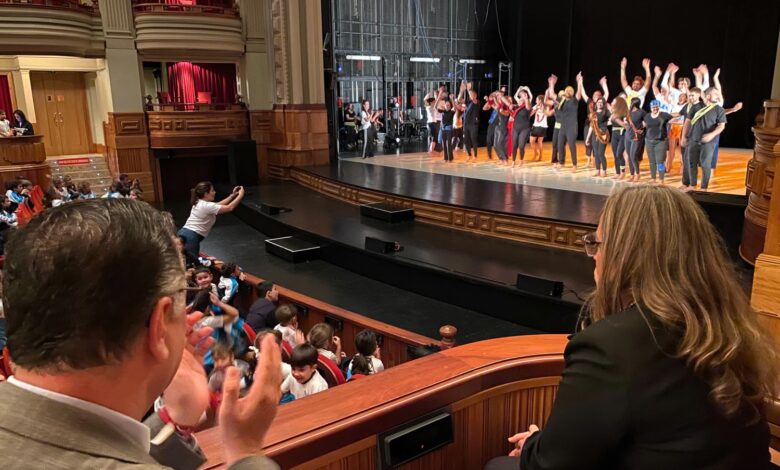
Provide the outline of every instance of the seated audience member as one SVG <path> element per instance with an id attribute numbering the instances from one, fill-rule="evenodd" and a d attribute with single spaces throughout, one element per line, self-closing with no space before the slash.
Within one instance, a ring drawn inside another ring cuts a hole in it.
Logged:
<path id="1" fill-rule="evenodd" d="M 300 399 L 328 389 L 327 383 L 317 371 L 318 354 L 316 348 L 309 344 L 304 343 L 295 347 L 292 354 L 290 363 L 292 370 L 291 375 L 281 384 L 281 393 L 291 393 L 295 399 Z"/>
<path id="2" fill-rule="evenodd" d="M 75 183 L 69 175 L 65 175 L 63 178 L 63 185 L 68 194 L 67 200 L 72 201 L 79 199 L 79 192 Z"/>
<path id="3" fill-rule="evenodd" d="M 769 469 L 769 435 L 764 401 L 777 393 L 778 354 L 751 308 L 717 232 L 696 200 L 672 188 L 647 185 L 616 190 L 607 200 L 596 232 L 583 237 L 585 251 L 594 258 L 596 288 L 584 305 L 582 330 L 573 336 L 564 351 L 565 366 L 551 414 L 543 430 L 535 426 L 508 439 L 515 446 L 510 455 L 489 461 L 487 469 Z"/>
<path id="4" fill-rule="evenodd" d="M 121 184 L 117 182 L 113 182 L 109 187 L 106 193 L 101 197 L 111 199 L 117 198 L 124 198 L 120 191 Z"/>
<path id="5" fill-rule="evenodd" d="M 342 350 L 339 336 L 335 336 L 333 328 L 329 325 L 325 323 L 318 323 L 311 328 L 307 335 L 307 342 L 317 348 L 318 352 L 338 366 L 342 355 Z M 335 353 L 331 350 L 334 347 Z"/>
<path id="6" fill-rule="evenodd" d="M 52 186 L 44 192 L 44 203 L 45 207 L 49 208 L 54 207 L 58 207 L 64 203 L 61 192 Z"/>
<path id="7" fill-rule="evenodd" d="M 128 195 L 128 198 L 136 200 L 143 200 L 143 192 L 139 189 L 135 188 L 131 188 Z"/>
<path id="8" fill-rule="evenodd" d="M 5 110 L 0 109 L 0 137 L 9 137 L 13 136 L 13 132 L 10 127 L 10 124 L 7 118 Z"/>
<path id="9" fill-rule="evenodd" d="M 355 338 L 355 345 L 359 355 L 364 356 L 368 361 L 370 365 L 370 375 L 384 370 L 384 366 L 380 358 L 381 354 L 376 335 L 373 331 L 365 329 L 359 332 Z M 348 365 L 347 375 L 351 377 L 354 358 Z"/>
<path id="10" fill-rule="evenodd" d="M 249 364 L 244 361 L 236 360 L 232 348 L 226 343 L 220 342 L 214 345 L 212 352 L 214 359 L 214 370 L 209 374 L 208 385 L 210 392 L 221 392 L 228 368 L 233 367 L 237 368 L 241 372 L 240 389 L 241 394 L 248 388 L 249 368 Z"/>
<path id="11" fill-rule="evenodd" d="M 24 185 L 25 179 L 18 177 L 16 179 L 11 181 L 7 185 L 6 197 L 11 201 L 10 211 L 15 212 L 18 206 L 23 203 L 27 203 L 29 207 L 29 195 L 30 189 Z"/>
<path id="12" fill-rule="evenodd" d="M 369 375 L 371 375 L 371 364 L 369 360 L 363 355 L 358 354 L 353 357 L 351 364 L 351 374 L 347 382 L 352 381 L 367 377 Z"/>
<path id="13" fill-rule="evenodd" d="M 245 277 L 240 267 L 233 263 L 225 263 L 220 271 L 221 277 L 218 285 L 218 289 L 222 296 L 222 301 L 226 303 L 232 303 L 233 300 L 238 291 L 239 280 L 243 281 Z"/>
<path id="14" fill-rule="evenodd" d="M 282 340 L 280 331 L 271 329 L 265 329 L 257 332 L 254 347 L 254 355 L 255 363 L 259 358 L 259 357 L 262 352 L 262 348 L 261 344 L 265 335 L 272 335 L 274 338 L 277 345 L 281 345 Z M 281 361 L 281 377 L 283 382 L 290 374 L 292 370 L 290 364 Z M 278 351 L 281 358 L 281 350 Z"/>
<path id="15" fill-rule="evenodd" d="M 98 196 L 91 190 L 91 186 L 89 182 L 81 182 L 78 187 L 78 193 L 77 198 L 83 200 L 94 199 Z"/>
<path id="16" fill-rule="evenodd" d="M 64 202 L 70 201 L 70 195 L 64 184 L 64 179 L 57 177 L 52 180 L 52 188 L 60 195 L 60 199 Z"/>
<path id="17" fill-rule="evenodd" d="M 3 468 L 135 468 L 160 469 L 175 465 L 185 451 L 200 459 L 191 437 L 178 431 L 198 423 L 209 404 L 208 384 L 199 356 L 202 347 L 210 346 L 209 329 L 192 331 L 201 314 L 186 315 L 184 301 L 184 271 L 173 224 L 153 207 L 133 201 L 116 199 L 87 201 L 62 206 L 42 213 L 10 239 L 4 270 L 3 289 L 9 348 L 16 365 L 15 376 L 0 384 L 0 450 Z M 232 367 L 227 370 L 220 411 L 221 443 L 228 466 L 234 469 L 278 469 L 272 461 L 260 456 L 263 438 L 274 418 L 279 397 L 279 351 L 273 340 L 267 337 L 253 385 L 245 398 L 239 398 L 240 373 Z M 161 393 L 165 403 L 165 415 L 173 426 L 164 425 L 162 415 L 152 414 L 143 425 L 141 420 Z M 106 322 L 106 308 L 121 305 L 122 315 L 114 315 Z M 180 446 L 181 452 L 168 453 L 169 445 Z M 149 438 L 158 437 L 153 446 Z"/>
<path id="18" fill-rule="evenodd" d="M 255 331 L 258 331 L 267 328 L 273 328 L 278 324 L 275 314 L 276 305 L 278 301 L 278 290 L 272 281 L 264 281 L 256 286 L 257 299 L 250 307 L 246 317 L 246 320 Z"/>
<path id="19" fill-rule="evenodd" d="M 441 347 L 432 343 L 427 345 L 420 345 L 408 348 L 408 356 L 409 360 L 418 359 L 441 351 Z"/>
<path id="20" fill-rule="evenodd" d="M 297 317 L 298 313 L 297 308 L 292 304 L 283 304 L 276 309 L 275 316 L 278 323 L 273 329 L 280 331 L 282 335 L 282 339 L 288 343 L 293 348 L 300 344 L 304 343 L 305 339 L 302 331 L 298 329 L 298 321 Z"/>
<path id="21" fill-rule="evenodd" d="M 11 201 L 4 195 L 0 195 L 0 255 L 4 255 L 4 248 L 11 230 L 18 228 L 18 222 L 16 213 L 10 211 L 11 205 Z"/>
<path id="22" fill-rule="evenodd" d="M 215 294 L 213 295 L 218 295 L 218 288 L 213 282 L 213 276 L 211 270 L 207 267 L 201 266 L 192 270 L 192 280 L 195 286 L 200 288 L 202 290 L 197 293 L 189 301 L 194 304 L 195 298 L 202 292 L 207 292 Z M 216 314 L 221 312 L 219 305 L 216 305 L 211 302 L 211 296 L 208 296 L 209 301 L 208 305 L 204 305 L 205 308 L 210 306 L 212 312 Z M 193 307 L 195 311 L 203 311 L 199 309 Z"/>

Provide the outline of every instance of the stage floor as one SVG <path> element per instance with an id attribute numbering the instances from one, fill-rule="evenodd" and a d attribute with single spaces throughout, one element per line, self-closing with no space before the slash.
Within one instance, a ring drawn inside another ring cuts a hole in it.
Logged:
<path id="1" fill-rule="evenodd" d="M 614 169 L 611 150 L 607 150 L 608 170 L 608 177 L 593 177 L 594 168 L 586 168 L 584 143 L 578 142 L 578 160 L 579 166 L 576 172 L 571 172 L 570 161 L 567 154 L 567 167 L 556 171 L 550 163 L 551 151 L 551 143 L 545 143 L 541 161 L 530 161 L 533 154 L 527 146 L 525 164 L 521 167 L 519 159 L 515 168 L 499 165 L 496 156 L 491 161 L 487 157 L 486 148 L 480 146 L 476 163 L 466 163 L 467 155 L 465 151 L 455 151 L 453 163 L 443 161 L 441 153 L 429 154 L 425 152 L 402 153 L 379 155 L 372 158 L 363 159 L 353 153 L 342 153 L 341 160 L 422 172 L 544 188 L 571 191 L 604 196 L 609 195 L 613 188 L 633 184 L 623 180 L 614 179 Z M 718 168 L 714 171 L 708 192 L 744 195 L 747 165 L 752 156 L 753 150 L 746 149 L 720 148 L 719 153 Z M 678 156 L 671 173 L 666 175 L 666 184 L 675 187 L 681 186 L 681 163 Z M 646 155 L 640 166 L 641 182 L 650 182 L 649 163 Z"/>

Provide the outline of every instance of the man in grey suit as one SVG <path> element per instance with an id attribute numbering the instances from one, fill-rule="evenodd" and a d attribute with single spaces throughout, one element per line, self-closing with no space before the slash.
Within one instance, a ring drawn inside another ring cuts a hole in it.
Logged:
<path id="1" fill-rule="evenodd" d="M 3 468 L 163 468 L 155 458 L 179 468 L 191 468 L 199 462 L 191 458 L 191 443 L 188 431 L 198 423 L 210 400 L 199 353 L 211 344 L 210 329 L 192 328 L 201 315 L 185 313 L 185 275 L 180 246 L 171 219 L 147 204 L 129 199 L 105 199 L 78 202 L 48 210 L 17 232 L 8 245 L 4 273 L 4 301 L 8 330 L 8 346 L 16 366 L 13 377 L 0 384 L 0 452 Z M 239 373 L 234 367 L 227 372 L 219 418 L 226 458 L 232 469 L 278 469 L 275 463 L 261 455 L 263 438 L 274 417 L 279 397 L 280 354 L 271 334 L 261 347 L 275 353 L 263 354 L 250 393 L 239 399 Z M 139 422 L 162 393 L 165 405 L 159 416 L 153 415 L 149 421 L 158 423 L 152 429 Z"/>

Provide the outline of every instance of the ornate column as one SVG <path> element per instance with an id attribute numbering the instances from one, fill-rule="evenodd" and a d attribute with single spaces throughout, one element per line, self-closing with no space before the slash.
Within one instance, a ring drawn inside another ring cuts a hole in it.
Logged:
<path id="1" fill-rule="evenodd" d="M 106 62 L 111 93 L 111 98 L 107 121 L 104 125 L 107 155 L 109 167 L 114 174 L 126 173 L 132 178 L 138 178 L 144 190 L 144 198 L 151 202 L 162 200 L 158 163 L 151 154 L 143 106 L 142 73 L 141 63 L 135 47 L 134 19 L 130 0 L 100 0 L 99 4 L 106 43 Z"/>
<path id="2" fill-rule="evenodd" d="M 321 3 L 304 0 L 270 0 L 271 31 L 273 39 L 273 58 L 275 101 L 271 122 L 262 122 L 267 131 L 270 126 L 270 140 L 267 158 L 269 176 L 284 179 L 289 178 L 289 167 L 322 164 L 328 164 L 328 137 L 327 114 L 324 102 L 324 88 L 322 46 Z"/>
<path id="3" fill-rule="evenodd" d="M 780 101 L 767 100 L 765 104 L 765 112 L 763 126 L 753 128 L 756 139 L 754 158 L 749 163 L 747 178 L 747 187 L 750 192 L 748 206 L 745 213 L 745 225 L 740 252 L 743 257 L 755 263 L 751 303 L 754 308 L 760 312 L 761 319 L 773 336 L 780 348 L 780 178 L 776 178 L 780 156 Z"/>

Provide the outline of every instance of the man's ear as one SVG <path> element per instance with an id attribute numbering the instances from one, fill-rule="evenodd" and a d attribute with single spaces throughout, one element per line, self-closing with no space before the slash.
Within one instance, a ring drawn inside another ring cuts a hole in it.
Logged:
<path id="1" fill-rule="evenodd" d="M 173 299 L 167 296 L 159 298 L 153 307 L 149 322 L 149 326 L 147 334 L 147 342 L 150 354 L 159 361 L 166 360 L 170 352 L 166 339 L 169 327 L 170 318 L 173 312 Z"/>

